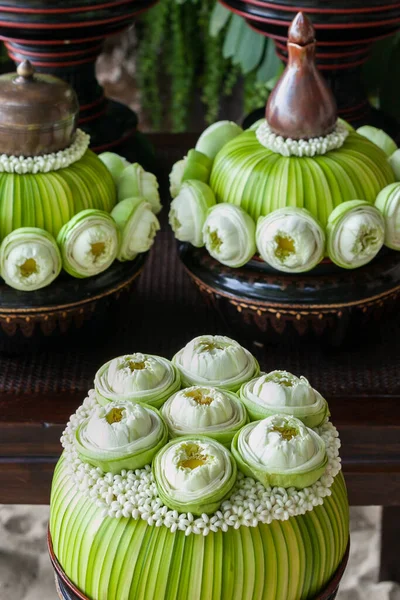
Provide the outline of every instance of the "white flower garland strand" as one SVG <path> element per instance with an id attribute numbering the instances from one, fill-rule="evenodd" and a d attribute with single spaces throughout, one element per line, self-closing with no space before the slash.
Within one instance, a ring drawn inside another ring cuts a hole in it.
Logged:
<path id="1" fill-rule="evenodd" d="M 90 142 L 90 136 L 78 128 L 75 134 L 73 143 L 68 148 L 54 153 L 37 156 L 29 157 L 8 155 L 4 154 L 0 155 L 0 172 L 23 174 L 32 173 L 45 173 L 58 170 L 67 167 L 81 159 L 87 150 Z"/>
<path id="2" fill-rule="evenodd" d="M 180 513 L 165 506 L 159 497 L 150 465 L 134 471 L 122 471 L 120 475 L 105 474 L 101 470 L 83 462 L 78 456 L 73 443 L 74 433 L 81 422 L 93 413 L 97 405 L 94 391 L 92 389 L 82 405 L 71 418 L 61 439 L 64 448 L 68 471 L 80 492 L 101 508 L 103 517 L 144 519 L 151 526 L 166 526 L 173 532 L 179 530 L 188 535 L 192 533 L 206 536 L 209 532 L 226 531 L 231 527 L 237 529 L 241 526 L 255 527 L 260 523 L 270 524 L 274 520 L 284 521 L 312 510 L 316 506 L 323 504 L 323 498 L 331 495 L 331 487 L 335 478 L 341 469 L 341 461 L 339 455 L 340 442 L 336 428 L 329 421 L 316 430 L 325 442 L 328 456 L 328 466 L 323 476 L 310 487 L 299 490 L 295 488 L 265 487 L 259 482 L 240 473 L 231 497 L 222 503 L 220 509 L 211 516 L 204 514 L 196 518 L 190 513 Z"/>
<path id="3" fill-rule="evenodd" d="M 259 142 L 265 147 L 273 152 L 278 153 L 285 157 L 294 156 L 302 157 L 303 156 L 311 157 L 317 155 L 323 155 L 332 150 L 340 148 L 347 137 L 349 132 L 343 123 L 337 122 L 334 130 L 328 135 L 310 139 L 294 140 L 290 138 L 284 138 L 272 132 L 266 120 L 258 126 L 256 132 L 256 136 Z"/>

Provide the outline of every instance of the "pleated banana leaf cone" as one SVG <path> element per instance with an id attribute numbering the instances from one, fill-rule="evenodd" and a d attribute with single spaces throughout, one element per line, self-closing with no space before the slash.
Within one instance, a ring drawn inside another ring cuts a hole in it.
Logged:
<path id="1" fill-rule="evenodd" d="M 103 600 L 100 598 L 90 598 L 81 592 L 69 579 L 65 574 L 58 561 L 54 553 L 50 533 L 48 531 L 48 548 L 52 564 L 55 574 L 55 582 L 58 595 L 61 600 Z M 347 565 L 349 554 L 349 543 L 345 554 L 335 574 L 325 589 L 318 594 L 315 598 L 308 600 L 333 600 L 336 598 L 341 580 Z M 154 600 L 162 600 L 155 597 Z M 117 597 L 115 600 L 119 600 Z M 135 599 L 140 600 L 140 598 Z"/>

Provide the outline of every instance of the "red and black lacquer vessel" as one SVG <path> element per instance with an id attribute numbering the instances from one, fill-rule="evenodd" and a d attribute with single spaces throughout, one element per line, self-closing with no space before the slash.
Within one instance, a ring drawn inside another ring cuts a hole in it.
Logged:
<path id="1" fill-rule="evenodd" d="M 355 125 L 371 122 L 371 110 L 361 83 L 361 70 L 368 57 L 369 50 L 374 42 L 396 32 L 400 27 L 400 0 L 303 0 L 297 3 L 290 0 L 219 0 L 228 8 L 245 19 L 252 28 L 275 41 L 277 52 L 281 59 L 287 61 L 287 36 L 288 26 L 299 10 L 311 17 L 317 33 L 318 42 L 317 57 L 318 68 L 322 70 L 337 100 L 340 116 Z"/>
<path id="2" fill-rule="evenodd" d="M 136 134 L 137 119 L 134 112 L 117 102 L 107 100 L 95 77 L 95 61 L 100 52 L 105 38 L 125 30 L 139 14 L 153 5 L 157 0 L 69 0 L 63 3 L 58 0 L 0 0 L 0 37 L 5 43 L 10 57 L 17 63 L 29 58 L 37 71 L 53 74 L 67 81 L 77 92 L 80 105 L 80 119 L 79 126 L 91 135 L 91 146 L 95 151 L 116 150 L 126 154 L 123 150 L 132 151 L 132 140 Z"/>

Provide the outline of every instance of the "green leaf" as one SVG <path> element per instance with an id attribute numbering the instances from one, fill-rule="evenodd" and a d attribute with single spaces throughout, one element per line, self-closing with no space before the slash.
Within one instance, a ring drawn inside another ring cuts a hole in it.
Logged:
<path id="1" fill-rule="evenodd" d="M 256 68 L 259 64 L 262 58 L 265 46 L 265 37 L 255 32 L 248 26 L 246 26 L 241 37 L 238 49 L 233 59 L 233 64 L 240 64 L 243 74 L 247 74 Z"/>
<path id="2" fill-rule="evenodd" d="M 235 56 L 237 49 L 246 26 L 244 19 L 235 14 L 234 14 L 229 24 L 228 30 L 226 36 L 223 47 L 223 58 L 229 58 Z"/>
<path id="3" fill-rule="evenodd" d="M 212 37 L 216 37 L 219 33 L 225 26 L 232 15 L 230 11 L 221 4 L 217 2 L 214 7 L 210 18 L 209 27 L 209 33 Z"/>
<path id="4" fill-rule="evenodd" d="M 282 64 L 276 53 L 275 46 L 274 42 L 268 38 L 266 40 L 266 48 L 264 58 L 257 72 L 257 81 L 267 82 L 272 78 L 276 76 L 282 66 Z"/>

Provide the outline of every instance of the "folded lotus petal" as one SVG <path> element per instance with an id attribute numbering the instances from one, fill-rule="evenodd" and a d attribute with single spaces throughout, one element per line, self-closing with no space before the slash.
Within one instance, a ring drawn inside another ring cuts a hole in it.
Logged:
<path id="1" fill-rule="evenodd" d="M 229 447 L 235 433 L 248 422 L 246 410 L 236 394 L 218 388 L 197 386 L 193 386 L 179 391 L 166 401 L 162 408 L 161 413 L 168 427 L 171 438 L 189 434 L 198 435 L 202 434 L 212 438 Z"/>
<path id="2" fill-rule="evenodd" d="M 174 198 L 177 196 L 181 188 L 182 180 L 186 165 L 187 161 L 187 156 L 182 159 L 176 162 L 173 166 L 171 171 L 169 175 L 169 179 L 170 185 L 169 189 L 171 197 Z"/>
<path id="3" fill-rule="evenodd" d="M 121 202 L 127 198 L 142 197 L 149 203 L 154 214 L 158 214 L 162 208 L 158 189 L 159 185 L 155 175 L 146 171 L 137 163 L 133 163 L 125 168 L 119 177 L 117 183 L 117 193 L 118 201 Z"/>
<path id="4" fill-rule="evenodd" d="M 217 387 L 236 392 L 242 384 L 259 374 L 259 365 L 254 356 L 237 342 L 227 337 L 218 335 L 204 335 L 195 338 L 190 342 L 173 357 L 172 361 L 180 371 L 183 387 L 196 385 Z"/>
<path id="5" fill-rule="evenodd" d="M 397 182 L 385 187 L 378 195 L 375 204 L 375 206 L 383 216 L 385 224 L 385 231 L 384 244 L 390 248 L 397 250 L 400 250 L 400 182 Z"/>
<path id="6" fill-rule="evenodd" d="M 118 203 L 111 212 L 111 216 L 115 220 L 121 235 L 121 242 L 117 258 L 121 261 L 132 260 L 140 253 L 148 251 L 154 243 L 154 239 L 157 232 L 160 228 L 160 224 L 157 218 L 153 212 L 149 203 L 142 197 L 137 197 L 133 198 L 127 198 Z"/>
<path id="7" fill-rule="evenodd" d="M 131 470 L 139 469 L 152 462 L 153 456 L 166 444 L 168 437 L 168 432 L 166 426 L 157 410 L 152 407 L 128 402 L 116 402 L 103 407 L 99 406 L 96 412 L 80 424 L 75 433 L 74 443 L 79 456 L 83 461 L 99 468 L 104 472 L 120 473 L 122 469 Z"/>
<path id="8" fill-rule="evenodd" d="M 236 481 L 237 469 L 236 464 L 229 450 L 216 441 L 205 436 L 185 436 L 172 441 L 159 451 L 153 462 L 153 472 L 160 498 L 169 508 L 182 512 L 190 512 L 195 515 L 208 514 L 218 509 L 222 501 L 229 496 Z"/>
<path id="9" fill-rule="evenodd" d="M 61 255 L 55 239 L 51 234 L 40 228 L 28 227 L 23 227 L 17 229 L 5 237 L 0 246 L 0 267 L 1 275 L 8 285 L 18 290 L 25 291 L 33 291 L 49 285 L 60 273 L 62 266 Z"/>
<path id="10" fill-rule="evenodd" d="M 356 130 L 358 134 L 363 136 L 383 150 L 387 156 L 391 156 L 397 149 L 397 145 L 391 137 L 381 129 L 372 126 L 366 125 L 361 127 Z"/>
<path id="11" fill-rule="evenodd" d="M 240 469 L 244 474 L 257 479 L 266 486 L 305 488 L 316 482 L 325 472 L 328 460 L 325 444 L 322 438 L 314 431 L 308 428 L 297 418 L 290 416 L 279 414 L 249 424 L 242 428 L 235 436 L 232 443 L 232 451 Z"/>
<path id="12" fill-rule="evenodd" d="M 104 152 L 98 155 L 99 159 L 103 162 L 110 172 L 113 178 L 115 184 L 117 184 L 119 178 L 122 173 L 126 167 L 130 165 L 129 161 L 123 157 L 115 153 L 111 152 Z"/>
<path id="13" fill-rule="evenodd" d="M 116 259 L 119 246 L 119 234 L 113 218 L 107 212 L 94 209 L 88 209 L 78 213 L 62 227 L 58 235 L 57 239 L 61 252 L 64 270 L 74 277 L 81 278 L 93 276 L 105 271 Z"/>
<path id="14" fill-rule="evenodd" d="M 251 217 L 241 208 L 225 203 L 220 203 L 209 210 L 208 214 L 203 227 L 203 236 L 206 247 L 210 255 L 221 263 L 234 268 L 239 268 L 248 262 L 255 253 L 256 249 L 255 238 L 255 224 Z"/>
<path id="15" fill-rule="evenodd" d="M 223 146 L 243 132 L 243 129 L 235 123 L 230 121 L 220 121 L 211 125 L 203 132 L 199 138 L 195 148 L 207 156 L 212 160 L 214 159 Z"/>
<path id="16" fill-rule="evenodd" d="M 288 207 L 276 210 L 264 217 L 259 218 L 256 231 L 256 244 L 261 257 L 269 264 L 278 270 L 286 272 L 303 272 L 311 270 L 323 259 L 325 248 L 325 235 L 323 229 L 310 213 L 305 209 Z"/>
<path id="17" fill-rule="evenodd" d="M 400 149 L 397 149 L 389 158 L 388 160 L 393 170 L 396 180 L 396 181 L 400 181 Z"/>
<path id="18" fill-rule="evenodd" d="M 329 216 L 327 228 L 327 250 L 329 258 L 336 264 L 344 268 L 351 269 L 365 265 L 373 259 L 382 247 L 385 237 L 385 221 L 380 211 L 369 203 L 361 200 L 353 200 L 339 205 Z"/>
<path id="19" fill-rule="evenodd" d="M 158 356 L 138 353 L 118 357 L 108 362 L 99 369 L 95 376 L 95 389 L 98 400 L 102 405 L 110 402 L 129 401 L 148 404 L 158 408 L 173 394 L 180 389 L 180 377 L 178 369 L 168 360 Z"/>
<path id="20" fill-rule="evenodd" d="M 251 420 L 259 420 L 277 414 L 291 415 L 299 419 L 309 427 L 316 427 L 322 424 L 330 414 L 327 402 L 317 391 L 312 388 L 307 379 L 303 377 L 299 378 L 285 371 L 275 371 L 262 375 L 244 384 L 240 390 L 240 398 L 246 407 Z"/>
<path id="21" fill-rule="evenodd" d="M 172 201 L 169 214 L 169 222 L 174 232 L 175 236 L 178 240 L 188 242 L 197 247 L 201 247 L 204 245 L 203 236 L 203 227 L 207 214 L 208 209 L 215 204 L 215 198 L 214 194 L 207 184 L 199 181 L 190 180 L 183 183 L 178 194 Z"/>

